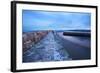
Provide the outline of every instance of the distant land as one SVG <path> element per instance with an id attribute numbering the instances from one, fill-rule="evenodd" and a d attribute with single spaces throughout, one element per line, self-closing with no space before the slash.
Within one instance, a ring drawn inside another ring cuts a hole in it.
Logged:
<path id="1" fill-rule="evenodd" d="M 91 32 L 91 30 L 66 30 L 69 31 L 75 31 L 86 32 Z"/>
<path id="2" fill-rule="evenodd" d="M 79 36 L 86 37 L 90 37 L 91 35 L 91 30 L 67 30 L 69 31 L 65 31 L 64 30 L 63 35 L 68 36 L 68 35 L 73 36 Z"/>
<path id="3" fill-rule="evenodd" d="M 39 32 L 44 31 L 54 31 L 61 32 L 70 31 L 74 31 L 87 32 L 91 32 L 91 30 L 87 30 L 83 29 L 85 30 L 39 30 L 27 31 L 23 31 L 23 33 L 30 32 L 38 32 L 41 31 Z"/>

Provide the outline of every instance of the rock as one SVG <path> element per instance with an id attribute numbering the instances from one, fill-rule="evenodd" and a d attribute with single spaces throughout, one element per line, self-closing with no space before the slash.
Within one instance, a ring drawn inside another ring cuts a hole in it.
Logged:
<path id="1" fill-rule="evenodd" d="M 23 51 L 25 51 L 29 49 L 33 46 L 34 46 L 34 44 L 38 43 L 40 40 L 44 38 L 44 36 L 46 36 L 47 35 L 49 31 L 35 31 L 31 32 L 27 32 L 23 33 L 22 37 L 23 39 Z"/>

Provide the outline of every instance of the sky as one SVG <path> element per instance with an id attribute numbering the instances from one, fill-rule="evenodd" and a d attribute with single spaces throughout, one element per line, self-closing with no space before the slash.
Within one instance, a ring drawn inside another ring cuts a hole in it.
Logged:
<path id="1" fill-rule="evenodd" d="M 83 13 L 69 12 L 65 12 L 55 11 L 57 12 L 51 11 L 43 11 L 27 10 L 23 10 L 22 13 L 22 26 L 23 32 L 35 31 L 42 30 L 85 30 L 90 29 L 91 25 L 90 27 L 91 23 L 91 13 Z"/>

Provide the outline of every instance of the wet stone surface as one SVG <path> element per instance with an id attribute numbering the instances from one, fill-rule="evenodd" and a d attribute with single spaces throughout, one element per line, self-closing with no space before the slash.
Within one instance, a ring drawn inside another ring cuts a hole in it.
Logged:
<path id="1" fill-rule="evenodd" d="M 43 39 L 31 48 L 25 52 L 24 51 L 23 58 L 23 62 L 39 62 L 54 61 L 60 61 L 67 60 L 71 60 L 71 58 L 69 58 L 69 53 L 68 55 L 67 51 L 64 50 L 64 48 L 60 43 L 61 41 L 57 39 L 56 40 L 57 36 L 53 33 L 55 32 L 49 32 L 45 37 L 44 39 Z"/>

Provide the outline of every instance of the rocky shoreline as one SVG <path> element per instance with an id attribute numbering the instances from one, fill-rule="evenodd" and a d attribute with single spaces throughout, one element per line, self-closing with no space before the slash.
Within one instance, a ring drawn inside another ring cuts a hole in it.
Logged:
<path id="1" fill-rule="evenodd" d="M 33 46 L 35 46 L 33 45 L 37 43 L 47 35 L 49 31 L 34 31 L 32 32 L 27 32 L 23 33 L 22 37 L 23 41 L 22 46 L 23 44 L 23 51 L 25 51 L 29 49 Z"/>

